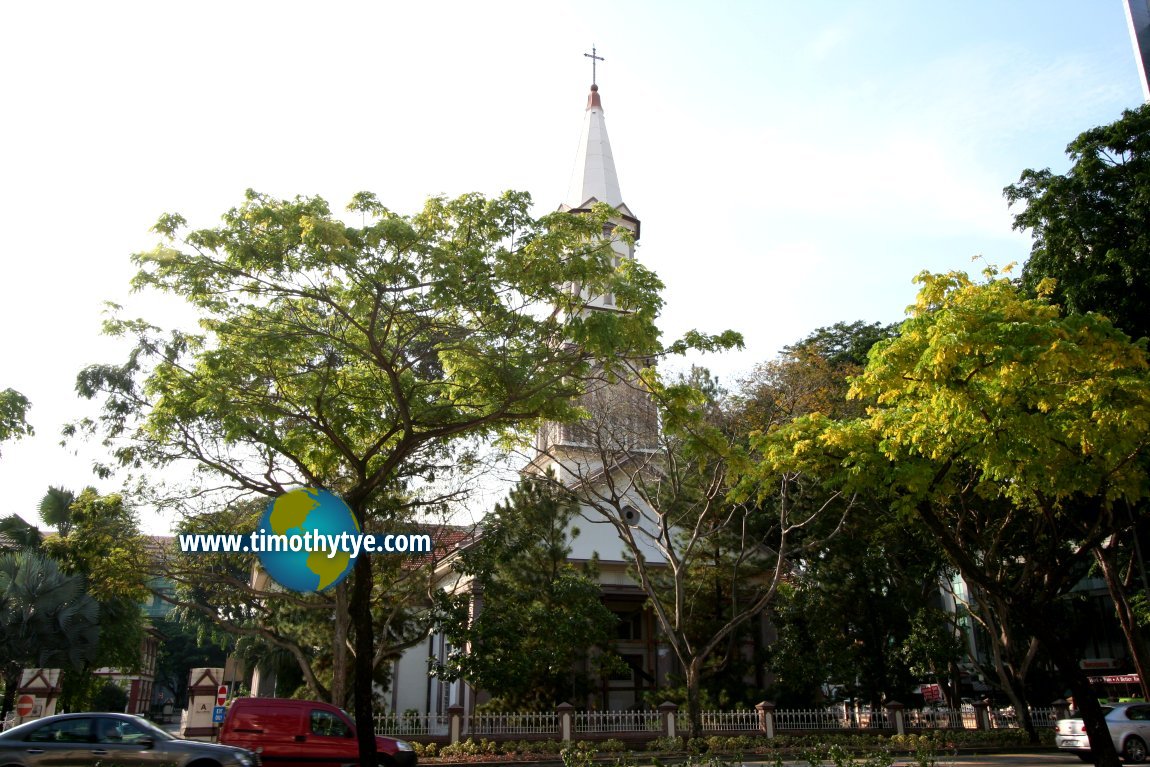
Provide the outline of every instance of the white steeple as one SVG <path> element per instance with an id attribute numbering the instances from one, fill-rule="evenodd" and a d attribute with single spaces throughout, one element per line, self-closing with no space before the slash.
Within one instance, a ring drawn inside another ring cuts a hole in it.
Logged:
<path id="1" fill-rule="evenodd" d="M 617 174 L 605 124 L 603 111 L 597 85 L 592 83 L 587 103 L 584 122 L 568 193 L 565 202 L 569 209 L 587 208 L 594 201 L 603 202 L 625 213 L 629 213 L 623 203 Z"/>

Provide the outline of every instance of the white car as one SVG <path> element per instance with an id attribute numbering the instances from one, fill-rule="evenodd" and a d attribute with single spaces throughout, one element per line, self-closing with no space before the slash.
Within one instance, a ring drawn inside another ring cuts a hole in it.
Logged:
<path id="1" fill-rule="evenodd" d="M 1124 760 L 1131 763 L 1141 763 L 1147 759 L 1150 740 L 1150 703 L 1122 703 L 1102 706 L 1106 722 L 1115 747 Z M 1078 717 L 1058 720 L 1055 729 L 1055 741 L 1058 748 L 1073 752 L 1084 761 L 1092 761 L 1089 739 L 1082 718 Z"/>

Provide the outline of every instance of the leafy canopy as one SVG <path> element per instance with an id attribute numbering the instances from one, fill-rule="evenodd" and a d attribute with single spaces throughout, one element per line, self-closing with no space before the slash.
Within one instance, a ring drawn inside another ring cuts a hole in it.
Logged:
<path id="1" fill-rule="evenodd" d="M 200 332 L 171 331 L 166 336 L 150 322 L 112 318 L 105 327 L 110 334 L 137 337 L 137 349 L 123 366 L 92 366 L 78 377 L 81 395 L 107 397 L 99 427 L 122 465 L 161 464 L 185 457 L 249 490 L 274 496 L 295 482 L 341 489 L 354 510 L 379 487 L 405 473 L 418 474 L 411 459 L 430 460 L 430 449 L 462 434 L 488 434 L 540 416 L 562 420 L 575 414 L 569 401 L 596 361 L 606 364 L 624 354 L 649 354 L 658 350 L 659 281 L 634 260 L 615 266 L 608 240 L 601 237 L 611 212 L 604 206 L 585 216 L 556 213 L 535 220 L 528 215 L 529 195 L 511 192 L 493 200 L 471 194 L 452 200 L 434 198 L 415 216 L 393 214 L 368 194 L 357 195 L 350 208 L 366 222 L 358 228 L 335 219 L 322 198 L 278 200 L 249 191 L 245 203 L 227 213 L 220 228 L 187 231 L 179 215 L 163 216 L 156 228 L 166 242 L 137 257 L 136 288 L 155 288 L 187 300 L 200 316 Z M 611 292 L 624 312 L 581 314 L 582 300 L 574 284 L 591 294 Z"/>
<path id="2" fill-rule="evenodd" d="M 22 394 L 14 389 L 8 388 L 0 392 L 0 443 L 13 439 L 19 439 L 25 436 L 31 436 L 34 432 L 32 427 L 26 420 L 27 412 L 31 407 L 29 400 Z"/>
<path id="3" fill-rule="evenodd" d="M 1034 239 L 1031 255 L 1022 272 L 1023 283 L 1034 294 L 1043 279 L 1055 278 L 1055 299 L 1072 313 L 1103 312 L 1134 339 L 1150 335 L 1150 298 L 1145 287 L 1150 283 L 1150 104 L 1124 112 L 1120 120 L 1084 132 L 1066 147 L 1073 164 L 1065 174 L 1055 174 L 1049 169 L 1023 171 L 1019 181 L 1003 191 L 1010 203 L 1022 202 L 1025 207 L 1015 217 L 1013 228 L 1032 231 Z"/>

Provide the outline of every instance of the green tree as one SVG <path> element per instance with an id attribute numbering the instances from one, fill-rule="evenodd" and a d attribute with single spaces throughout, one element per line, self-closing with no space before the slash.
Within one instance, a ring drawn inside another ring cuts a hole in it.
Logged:
<path id="1" fill-rule="evenodd" d="M 804 417 L 762 439 L 763 462 L 757 472 L 800 471 L 839 477 L 846 487 L 880 485 L 896 502 L 896 509 L 915 516 L 927 527 L 963 577 L 993 600 L 998 614 L 1038 637 L 1078 699 L 1099 764 L 1115 767 L 1118 762 L 1098 705 L 1062 621 L 1063 600 L 1090 566 L 1096 546 L 1107 537 L 1128 530 L 1130 521 L 1118 509 L 1147 495 L 1146 475 L 1141 466 L 1150 432 L 1150 387 L 1145 350 L 1098 315 L 1060 316 L 1059 308 L 1042 299 L 1026 299 L 1012 283 L 990 272 L 986 283 L 976 283 L 964 274 L 920 275 L 922 286 L 910 319 L 902 324 L 899 336 L 872 351 L 866 371 L 852 383 L 852 394 L 871 404 L 866 417 L 837 423 L 820 416 Z"/>
<path id="2" fill-rule="evenodd" d="M 34 432 L 33 427 L 26 421 L 27 411 L 32 407 L 29 401 L 22 393 L 9 388 L 0 392 L 0 443 L 13 439 L 19 439 L 25 436 L 31 436 Z"/>
<path id="3" fill-rule="evenodd" d="M 1022 202 L 1025 207 L 1015 215 L 1014 228 L 1033 232 L 1032 252 L 1022 271 L 1022 282 L 1033 295 L 1046 278 L 1055 278 L 1054 299 L 1071 313 L 1102 312 L 1134 339 L 1150 335 L 1150 299 L 1145 288 L 1150 282 L 1150 104 L 1135 109 L 1125 111 L 1118 121 L 1085 131 L 1066 147 L 1073 166 L 1064 174 L 1054 174 L 1050 169 L 1022 171 L 1019 182 L 1005 188 L 1005 196 L 1011 204 Z"/>
<path id="4" fill-rule="evenodd" d="M 837 505 L 837 500 L 808 507 L 801 488 L 785 477 L 773 478 L 762 486 L 736 494 L 730 483 L 732 469 L 748 460 L 740 440 L 731 437 L 708 375 L 700 372 L 670 383 L 661 382 L 653 370 L 634 370 L 622 385 L 585 400 L 584 446 L 580 458 L 567 458 L 559 483 L 585 506 L 585 513 L 612 525 L 634 579 L 645 594 L 666 642 L 681 668 L 692 737 L 700 735 L 703 682 L 737 652 L 741 632 L 765 612 L 788 573 L 795 538 L 812 518 Z M 632 395 L 635 388 L 649 395 L 650 400 Z M 650 408 L 657 408 L 657 418 L 644 417 Z M 799 545 L 818 545 L 813 536 Z"/>
<path id="5" fill-rule="evenodd" d="M 1015 218 L 1015 228 L 1032 230 L 1034 238 L 1031 257 L 1023 269 L 1023 282 L 1032 293 L 1045 278 L 1055 278 L 1054 297 L 1071 313 L 1100 312 L 1135 338 L 1150 335 L 1150 306 L 1145 291 L 1150 269 L 1150 106 L 1124 112 L 1121 120 L 1083 132 L 1066 148 L 1073 165 L 1063 174 L 1025 169 L 1018 183 L 1004 190 L 1010 203 L 1022 202 L 1025 207 Z M 1145 599 L 1150 583 L 1133 541 L 1145 546 L 1150 540 L 1144 525 L 1136 527 L 1135 535 L 1112 539 L 1095 552 L 1098 568 L 1107 584 L 1145 695 L 1150 697 L 1150 654 L 1136 620 L 1132 600 Z"/>
<path id="6" fill-rule="evenodd" d="M 228 492 L 275 496 L 298 484 L 328 488 L 345 499 L 363 528 L 400 523 L 410 507 L 395 502 L 421 491 L 428 476 L 448 469 L 463 438 L 486 439 L 507 433 L 540 417 L 563 420 L 577 414 L 570 400 L 590 377 L 611 373 L 620 355 L 643 356 L 660 351 L 654 319 L 660 306 L 658 279 L 631 259 L 616 266 L 608 237 L 611 210 L 598 206 L 589 216 L 555 213 L 532 219 L 528 194 L 508 193 L 494 200 L 471 194 L 453 200 L 431 199 L 415 217 L 393 214 L 368 194 L 357 195 L 350 208 L 364 223 L 358 228 L 337 220 L 321 198 L 277 200 L 250 191 L 244 203 L 228 212 L 218 228 L 188 231 L 180 215 L 163 216 L 156 228 L 165 240 L 157 249 L 136 256 L 135 287 L 156 289 L 188 302 L 199 315 L 201 331 L 163 333 L 148 321 L 109 320 L 107 331 L 139 341 L 125 365 L 89 367 L 78 379 L 81 395 L 104 398 L 104 413 L 97 424 L 119 464 L 160 467 L 185 458 L 197 465 L 206 482 L 227 486 Z M 346 613 L 337 609 L 335 624 L 353 626 L 355 704 L 362 762 L 373 761 L 371 665 L 375 657 L 372 556 L 356 560 Z M 584 315 L 582 295 L 612 293 L 622 311 Z"/>
<path id="7" fill-rule="evenodd" d="M 0 722 L 10 713 L 22 670 L 26 667 L 53 667 L 80 668 L 97 657 L 100 629 L 98 603 L 86 593 L 84 578 L 80 575 L 65 575 L 54 561 L 37 552 L 27 550 L 0 554 L 0 666 L 6 691 L 0 709 Z"/>
<path id="8" fill-rule="evenodd" d="M 75 497 L 67 511 L 66 535 L 49 536 L 42 544 L 43 551 L 57 561 L 64 572 L 81 576 L 87 585 L 87 593 L 98 602 L 101 628 L 97 654 L 84 666 L 66 670 L 61 703 L 72 711 L 91 705 L 92 698 L 98 693 L 104 680 L 93 675 L 95 669 L 106 666 L 132 672 L 139 668 L 141 657 L 140 653 L 147 625 L 141 606 L 149 594 L 146 584 L 149 572 L 148 547 L 134 514 L 119 494 L 100 495 L 94 488 L 87 488 L 77 496 L 63 490 L 62 495 Z M 46 498 L 57 497 L 60 488 L 52 488 Z"/>
<path id="9" fill-rule="evenodd" d="M 925 539 L 920 528 L 910 526 L 890 512 L 890 500 L 872 488 L 855 496 L 854 513 L 845 518 L 826 514 L 792 535 L 793 543 L 809 536 L 826 542 L 820 547 L 798 547 L 791 552 L 788 584 L 773 607 L 779 638 L 769 649 L 774 682 L 771 700 L 809 706 L 822 699 L 829 685 L 839 692 L 877 704 L 883 699 L 905 699 L 913 680 L 908 676 L 899 649 L 907 639 L 914 617 L 935 601 L 940 574 L 945 567 L 940 552 Z M 847 397 L 850 378 L 862 372 L 873 345 L 896 334 L 897 327 L 858 321 L 820 328 L 785 349 L 778 359 L 757 366 L 725 405 L 734 429 L 732 437 L 746 442 L 749 434 L 769 432 L 805 415 L 816 413 L 836 421 L 864 415 L 865 404 Z M 794 478 L 809 499 L 819 497 L 817 477 Z"/>
<path id="10" fill-rule="evenodd" d="M 439 626 L 455 649 L 453 656 L 431 670 L 443 680 L 463 678 L 476 688 L 488 691 L 508 710 L 552 710 L 557 703 L 586 697 L 592 652 L 609 653 L 618 618 L 603 604 L 594 564 L 581 570 L 567 562 L 571 540 L 579 534 L 570 524 L 578 509 L 569 497 L 540 479 L 528 477 L 485 519 L 478 540 L 462 549 L 454 569 L 466 578 L 463 593 L 440 595 Z M 480 607 L 477 615 L 470 617 L 476 599 Z"/>
<path id="11" fill-rule="evenodd" d="M 76 500 L 76 496 L 73 491 L 60 487 L 51 486 L 39 503 L 39 510 L 40 516 L 44 523 L 57 529 L 59 535 L 65 537 L 69 534 L 72 524 L 72 505 Z"/>

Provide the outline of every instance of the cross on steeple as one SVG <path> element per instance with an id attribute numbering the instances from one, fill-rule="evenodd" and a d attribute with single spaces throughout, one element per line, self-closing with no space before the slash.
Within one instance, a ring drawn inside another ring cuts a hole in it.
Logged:
<path id="1" fill-rule="evenodd" d="M 592 85 L 597 84 L 596 67 L 597 61 L 605 61 L 605 59 L 596 55 L 596 48 L 593 44 L 592 52 L 583 54 L 584 56 L 592 59 L 593 74 Z"/>

